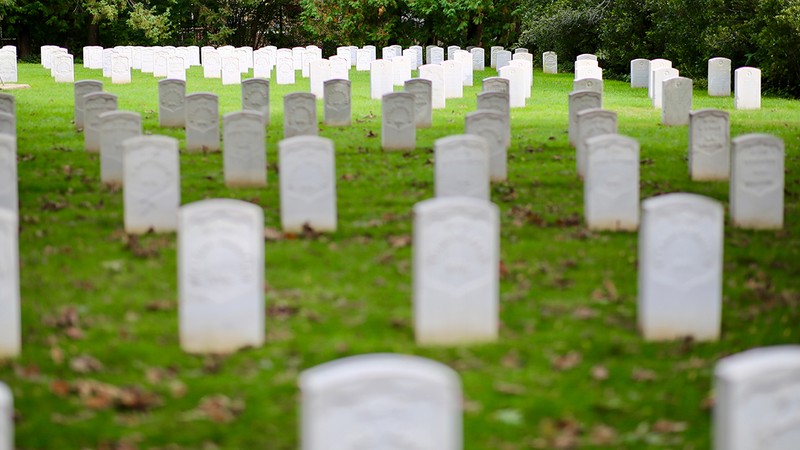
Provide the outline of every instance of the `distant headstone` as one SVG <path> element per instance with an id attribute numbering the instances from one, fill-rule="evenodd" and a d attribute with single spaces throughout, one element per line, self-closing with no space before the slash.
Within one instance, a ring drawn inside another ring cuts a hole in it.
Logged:
<path id="1" fill-rule="evenodd" d="M 759 69 L 750 67 L 742 67 L 735 70 L 734 89 L 734 105 L 736 109 L 742 110 L 761 109 L 761 72 Z"/>
<path id="2" fill-rule="evenodd" d="M 419 67 L 419 77 L 431 81 L 432 109 L 441 109 L 445 108 L 446 104 L 444 85 L 444 70 L 440 64 L 428 64 Z"/>
<path id="3" fill-rule="evenodd" d="M 264 49 L 259 49 L 254 52 L 253 57 L 253 78 L 257 78 L 270 79 L 272 68 L 274 65 L 274 60 L 269 52 Z"/>
<path id="4" fill-rule="evenodd" d="M 213 49 L 209 49 L 205 54 L 202 61 L 204 76 L 204 78 L 208 78 L 212 79 L 221 78 L 221 61 L 220 56 L 217 50 Z"/>
<path id="5" fill-rule="evenodd" d="M 423 65 L 423 49 L 421 46 L 415 45 L 417 46 L 411 46 L 410 49 L 412 49 L 416 51 L 416 55 L 417 61 L 415 67 L 418 70 L 419 66 Z"/>
<path id="6" fill-rule="evenodd" d="M 0 208 L 0 260 L 3 264 L 0 274 L 0 319 L 0 360 L 17 357 L 21 352 L 21 327 L 19 266 L 18 245 L 19 231 L 17 211 Z M 0 397 L 0 448 L 3 448 L 4 441 L 10 439 L 2 431 L 12 419 L 12 415 L 8 415 L 11 411 L 7 410 L 7 405 L 3 405 L 3 401 L 9 401 Z M 9 138 L 0 136 L 3 141 Z M 4 448 L 13 450 L 13 446 Z M 0 396 L 4 395 L 0 391 Z"/>
<path id="7" fill-rule="evenodd" d="M 18 82 L 17 56 L 15 52 L 8 50 L 0 50 L 0 80 L 4 83 L 14 83 Z"/>
<path id="8" fill-rule="evenodd" d="M 603 87 L 604 83 L 602 79 L 592 78 L 581 78 L 583 79 L 573 80 L 573 91 L 585 90 L 597 92 L 603 95 Z"/>
<path id="9" fill-rule="evenodd" d="M 558 61 L 556 52 L 548 51 L 543 53 L 543 73 L 548 74 L 554 74 L 558 73 Z"/>
<path id="10" fill-rule="evenodd" d="M 371 62 L 370 69 L 370 91 L 372 99 L 381 99 L 383 95 L 393 91 L 393 78 L 392 65 L 391 61 L 383 60 L 376 60 Z"/>
<path id="11" fill-rule="evenodd" d="M 485 68 L 485 50 L 479 47 L 475 47 L 470 51 L 472 58 L 472 71 L 483 71 Z"/>
<path id="12" fill-rule="evenodd" d="M 141 52 L 141 72 L 151 74 L 154 72 L 154 50 L 149 47 L 144 47 Z"/>
<path id="13" fill-rule="evenodd" d="M 452 60 L 448 60 L 441 63 L 443 69 L 445 98 L 463 98 L 463 75 L 460 61 Z"/>
<path id="14" fill-rule="evenodd" d="M 716 96 L 729 97 L 731 93 L 731 60 L 723 57 L 716 57 L 708 60 L 708 92 L 709 96 Z"/>
<path id="15" fill-rule="evenodd" d="M 324 114 L 323 123 L 328 126 L 347 126 L 351 125 L 352 119 L 351 84 L 349 80 L 341 79 L 332 79 L 324 82 Z"/>
<path id="16" fill-rule="evenodd" d="M 186 81 L 186 61 L 183 57 L 177 56 L 169 56 L 167 63 L 167 78 L 181 80 Z"/>
<path id="17" fill-rule="evenodd" d="M 586 60 L 590 60 L 597 61 L 597 56 L 593 54 L 581 54 L 576 57 L 576 61 Z"/>
<path id="18" fill-rule="evenodd" d="M 315 95 L 316 99 L 323 100 L 324 98 L 324 82 L 329 79 L 331 79 L 331 65 L 329 60 L 325 59 L 314 59 L 309 64 L 309 80 L 310 92 Z"/>
<path id="19" fill-rule="evenodd" d="M 631 81 L 630 88 L 647 88 L 648 84 L 650 69 L 650 60 L 641 58 L 631 60 L 630 65 L 630 79 Z"/>
<path id="20" fill-rule="evenodd" d="M 397 56 L 391 59 L 391 66 L 393 86 L 403 86 L 406 80 L 411 79 L 411 71 L 410 60 L 408 56 Z"/>
<path id="21" fill-rule="evenodd" d="M 0 210 L 8 210 L 16 214 L 18 213 L 18 186 L 17 163 L 17 142 L 14 136 L 4 134 L 0 134 Z"/>
<path id="22" fill-rule="evenodd" d="M 435 176 L 435 197 L 465 196 L 490 201 L 489 161 L 490 155 L 488 144 L 485 139 L 477 135 L 463 134 L 437 139 L 434 146 Z"/>
<path id="23" fill-rule="evenodd" d="M 452 45 L 447 47 L 447 60 L 454 60 L 455 56 L 455 52 L 461 50 L 460 46 Z"/>
<path id="24" fill-rule="evenodd" d="M 690 112 L 688 146 L 689 171 L 692 180 L 728 180 L 730 172 L 730 129 L 729 114 L 724 111 L 712 109 L 703 109 Z"/>
<path id="25" fill-rule="evenodd" d="M 0 382 L 0 450 L 12 450 L 15 448 L 14 443 L 14 415 L 13 394 L 9 388 L 4 383 Z"/>
<path id="26" fill-rule="evenodd" d="M 413 264 L 413 294 L 415 335 L 417 343 L 424 345 L 452 345 L 492 341 L 496 340 L 498 335 L 499 259 L 499 211 L 496 205 L 488 201 L 465 197 L 440 197 L 417 203 L 414 207 Z"/>
<path id="27" fill-rule="evenodd" d="M 381 138 L 382 148 L 385 150 L 413 150 L 416 146 L 415 98 L 413 94 L 405 92 L 392 92 L 394 93 L 385 94 L 382 99 L 382 117 Z"/>
<path id="28" fill-rule="evenodd" d="M 497 52 L 504 50 L 505 49 L 501 46 L 492 46 L 490 49 L 490 67 L 495 68 L 497 68 L 496 62 Z"/>
<path id="29" fill-rule="evenodd" d="M 460 450 L 462 446 L 462 393 L 458 375 L 450 368 L 440 363 L 416 356 L 388 354 L 367 354 L 340 359 L 304 371 L 300 377 L 302 421 L 302 450 L 368 449 Z"/>
<path id="30" fill-rule="evenodd" d="M 660 70 L 672 68 L 672 62 L 668 60 L 658 58 L 660 59 L 654 59 L 650 61 L 649 71 L 648 76 L 648 97 L 653 100 L 654 92 L 657 86 L 660 86 L 660 81 L 657 85 L 654 81 L 654 74 Z"/>
<path id="31" fill-rule="evenodd" d="M 509 80 L 505 78 L 499 77 L 489 77 L 482 80 L 482 92 L 503 92 L 510 96 Z"/>
<path id="32" fill-rule="evenodd" d="M 84 95 L 96 92 L 102 92 L 103 87 L 102 82 L 94 80 L 81 80 L 74 83 L 74 121 L 76 130 L 83 130 L 84 126 L 84 101 L 85 103 Z"/>
<path id="33" fill-rule="evenodd" d="M 186 82 L 182 80 L 172 79 L 164 79 L 159 81 L 158 85 L 159 99 L 159 127 L 182 128 L 185 126 L 186 114 L 185 106 L 186 88 Z"/>
<path id="34" fill-rule="evenodd" d="M 783 227 L 784 204 L 785 151 L 783 140 L 775 136 L 763 134 L 746 134 L 733 139 L 732 148 L 729 203 L 731 222 L 735 227 L 757 229 L 779 229 Z"/>
<path id="35" fill-rule="evenodd" d="M 671 193 L 643 200 L 638 255 L 638 326 L 646 341 L 690 338 L 698 341 L 717 340 L 720 333 L 722 301 L 722 266 L 724 213 L 722 205 L 715 200 L 700 195 L 684 193 Z"/>
<path id="36" fill-rule="evenodd" d="M 599 66 L 597 60 L 585 59 L 575 61 L 574 66 L 574 79 L 579 80 L 585 78 L 595 78 L 602 79 L 602 70 Z"/>
<path id="37" fill-rule="evenodd" d="M 124 175 L 123 171 L 124 141 L 130 138 L 142 135 L 142 121 L 139 113 L 128 111 L 119 111 L 115 110 L 100 114 L 100 162 L 101 182 L 117 186 L 122 185 Z"/>
<path id="38" fill-rule="evenodd" d="M 415 115 L 416 128 L 427 128 L 432 126 L 432 83 L 429 79 L 416 78 L 415 79 L 407 80 L 404 87 L 405 91 L 414 95 Z"/>
<path id="39" fill-rule="evenodd" d="M 220 150 L 220 137 L 219 116 L 218 95 L 210 93 L 195 93 L 185 96 L 186 124 L 186 150 L 191 152 L 194 151 L 202 151 L 204 152 Z"/>
<path id="40" fill-rule="evenodd" d="M 293 67 L 293 63 L 292 54 L 288 52 L 283 53 L 280 49 L 278 52 L 276 68 L 276 83 L 280 85 L 295 84 L 295 71 Z"/>
<path id="41" fill-rule="evenodd" d="M 152 135 L 129 138 L 123 143 L 124 153 L 123 170 L 124 174 L 123 191 L 125 232 L 132 234 L 143 234 L 152 229 L 157 232 L 176 231 L 178 210 L 180 203 L 180 176 L 178 146 L 178 141 L 171 137 Z"/>
<path id="42" fill-rule="evenodd" d="M 499 91 L 492 92 L 482 92 L 477 95 L 477 110 L 493 110 L 510 116 L 510 107 L 508 95 L 507 93 Z"/>
<path id="43" fill-rule="evenodd" d="M 431 57 L 429 63 L 430 64 L 440 65 L 444 60 L 444 49 L 440 47 L 433 47 L 431 50 Z"/>
<path id="44" fill-rule="evenodd" d="M 65 54 L 61 54 L 54 57 L 54 64 L 55 80 L 56 83 L 74 83 L 74 70 L 73 55 Z"/>
<path id="45" fill-rule="evenodd" d="M 226 114 L 223 118 L 224 125 L 223 130 L 223 159 L 225 184 L 229 187 L 248 187 L 263 186 L 267 185 L 266 170 L 266 132 L 262 113 L 250 110 L 246 110 Z"/>
<path id="46" fill-rule="evenodd" d="M 654 83 L 652 102 L 653 107 L 659 109 L 663 109 L 663 82 L 672 78 L 679 77 L 679 70 L 672 68 L 663 68 L 665 69 L 654 70 L 652 74 L 653 83 Z"/>
<path id="47" fill-rule="evenodd" d="M 233 199 L 207 199 L 181 206 L 178 239 L 180 346 L 187 353 L 230 353 L 245 347 L 260 347 L 265 340 L 264 267 L 263 210 L 255 204 Z"/>
<path id="48" fill-rule="evenodd" d="M 525 93 L 526 93 L 525 77 L 524 70 L 520 67 L 507 64 L 498 70 L 500 77 L 507 79 L 509 82 L 509 92 L 510 108 L 516 108 L 525 107 L 526 101 Z"/>
<path id="49" fill-rule="evenodd" d="M 662 92 L 663 97 L 662 108 L 662 125 L 668 125 L 672 126 L 679 125 L 688 125 L 689 121 L 689 116 L 692 106 L 692 88 L 693 82 L 691 79 L 683 77 L 675 77 L 663 81 Z"/>
<path id="50" fill-rule="evenodd" d="M 234 56 L 221 57 L 221 69 L 222 85 L 236 85 L 241 83 L 240 61 L 238 57 Z"/>
<path id="51" fill-rule="evenodd" d="M 130 62 L 128 58 L 124 56 L 113 56 L 111 60 L 111 74 L 112 84 L 127 84 L 131 83 L 131 71 Z"/>
<path id="52" fill-rule="evenodd" d="M 471 53 L 463 50 L 460 50 L 455 53 L 454 60 L 460 63 L 461 68 L 462 72 L 462 86 L 473 86 L 473 59 Z"/>
<path id="53" fill-rule="evenodd" d="M 369 71 L 371 62 L 371 55 L 368 49 L 363 48 L 357 51 L 357 58 L 356 71 Z"/>
<path id="54" fill-rule="evenodd" d="M 587 146 L 587 139 L 597 136 L 617 133 L 617 115 L 615 112 L 598 108 L 591 108 L 578 111 L 575 118 L 576 136 L 576 167 L 578 175 L 582 178 L 586 176 L 587 155 L 588 151 Z"/>
<path id="55" fill-rule="evenodd" d="M 314 95 L 309 93 L 296 92 L 284 96 L 284 139 L 302 135 L 309 136 L 318 136 L 318 126 L 316 100 Z"/>
<path id="56" fill-rule="evenodd" d="M 84 143 L 86 151 L 91 152 L 99 152 L 101 131 L 100 126 L 101 122 L 99 116 L 101 113 L 117 110 L 117 96 L 104 92 L 92 92 L 84 96 Z"/>
<path id="57" fill-rule="evenodd" d="M 570 146 L 576 146 L 577 142 L 577 114 L 581 111 L 593 108 L 602 108 L 602 95 L 596 92 L 590 91 L 576 91 L 569 94 L 568 111 L 568 133 Z"/>
<path id="58" fill-rule="evenodd" d="M 342 57 L 334 56 L 329 59 L 330 63 L 330 75 L 329 79 L 338 79 L 349 80 L 349 76 L 350 66 L 347 59 Z"/>
<path id="59" fill-rule="evenodd" d="M 490 151 L 490 181 L 505 181 L 507 178 L 507 152 L 511 139 L 510 134 L 509 115 L 500 112 L 489 110 L 479 110 L 468 114 L 465 116 L 465 134 L 469 134 L 481 136 L 487 141 Z"/>
<path id="60" fill-rule="evenodd" d="M 526 48 L 517 48 L 514 50 L 514 54 L 526 54 L 528 53 L 528 49 Z"/>
<path id="61" fill-rule="evenodd" d="M 616 134 L 607 134 L 592 137 L 586 140 L 586 168 L 584 182 L 584 213 L 588 228 L 595 230 L 622 230 L 635 231 L 639 224 L 639 180 L 640 152 L 639 143 L 634 139 Z"/>
<path id="62" fill-rule="evenodd" d="M 168 72 L 168 62 L 170 55 L 169 51 L 163 50 L 156 50 L 154 54 L 153 73 L 154 77 L 161 78 L 166 77 Z M 106 58 L 104 57 L 104 63 Z"/>
<path id="63" fill-rule="evenodd" d="M 717 361 L 714 372 L 713 445 L 713 450 L 793 450 L 800 444 L 800 419 L 798 401 L 800 390 L 800 346 L 794 345 L 777 346 L 751 349 Z"/>
<path id="64" fill-rule="evenodd" d="M 261 78 L 246 79 L 242 83 L 242 110 L 249 111 L 254 111 L 262 114 L 262 122 L 267 125 L 270 123 L 270 104 L 269 97 L 270 89 L 269 80 Z"/>
<path id="65" fill-rule="evenodd" d="M 335 156 L 334 144 L 330 139 L 314 136 L 298 136 L 279 141 L 280 200 L 281 222 L 283 230 L 287 232 L 301 232 L 306 227 L 319 231 L 335 231 L 337 227 Z"/>
<path id="66" fill-rule="evenodd" d="M 495 66 L 498 71 L 502 68 L 508 65 L 511 60 L 512 56 L 511 51 L 502 50 L 498 50 L 495 55 Z"/>
<path id="67" fill-rule="evenodd" d="M 390 46 L 388 47 L 383 47 L 381 53 L 381 59 L 390 61 L 393 58 L 397 56 L 395 52 L 395 48 Z"/>

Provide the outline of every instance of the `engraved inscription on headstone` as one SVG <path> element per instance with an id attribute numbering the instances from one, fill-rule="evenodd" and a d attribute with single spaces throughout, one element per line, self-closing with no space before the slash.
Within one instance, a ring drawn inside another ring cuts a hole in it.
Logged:
<path id="1" fill-rule="evenodd" d="M 185 126 L 186 114 L 185 106 L 186 88 L 186 84 L 184 80 L 170 79 L 164 79 L 159 81 L 158 85 L 159 99 L 159 126 L 164 127 L 177 128 L 181 128 Z"/>
<path id="2" fill-rule="evenodd" d="M 688 143 L 689 147 L 688 157 L 689 163 L 689 170 L 692 180 L 728 180 L 730 172 L 730 135 L 729 114 L 725 111 L 710 109 L 704 109 L 690 112 L 689 131 Z"/>
<path id="3" fill-rule="evenodd" d="M 413 94 L 405 92 L 395 92 L 384 95 L 382 99 L 382 113 L 381 142 L 383 150 L 413 150 L 416 146 L 415 98 Z"/>
<path id="4" fill-rule="evenodd" d="M 352 123 L 351 104 L 351 84 L 349 80 L 341 79 L 331 79 L 324 82 L 324 116 L 323 123 L 328 126 L 348 126 Z"/>
<path id="5" fill-rule="evenodd" d="M 269 79 L 253 78 L 242 81 L 242 109 L 245 110 L 258 112 L 262 114 L 263 124 L 268 125 L 270 120 L 270 105 L 269 96 L 270 90 Z"/>
<path id="6" fill-rule="evenodd" d="M 784 168 L 785 152 L 783 140 L 772 135 L 760 134 L 748 134 L 733 139 L 730 181 L 730 214 L 732 224 L 737 227 L 759 229 L 779 229 L 783 227 L 784 204 Z"/>
<path id="7" fill-rule="evenodd" d="M 314 94 L 299 92 L 288 94 L 284 97 L 284 139 L 297 136 L 306 135 L 314 136 L 318 135 L 317 113 L 316 100 Z"/>
<path id="8" fill-rule="evenodd" d="M 186 120 L 186 151 L 218 151 L 220 148 L 220 138 L 219 115 L 218 98 L 216 94 L 208 93 L 194 93 L 186 96 L 185 100 Z"/>

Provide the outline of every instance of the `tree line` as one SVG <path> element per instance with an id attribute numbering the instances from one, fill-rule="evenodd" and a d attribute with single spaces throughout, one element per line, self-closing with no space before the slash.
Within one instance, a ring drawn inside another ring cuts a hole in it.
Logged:
<path id="1" fill-rule="evenodd" d="M 800 98 L 800 7 L 800 0 L 358 0 L 77 0 L 0 0 L 0 39 L 17 46 L 21 58 L 36 58 L 40 45 L 55 44 L 68 47 L 77 56 L 84 45 L 236 45 L 289 47 L 314 43 L 330 54 L 337 45 L 401 45 L 426 44 L 526 47 L 534 53 L 555 50 L 565 71 L 570 69 L 575 56 L 581 53 L 596 53 L 609 78 L 626 78 L 630 59 L 665 57 L 701 87 L 706 75 L 706 61 L 713 56 L 729 57 L 736 67 L 748 65 L 761 68 L 765 90 Z"/>

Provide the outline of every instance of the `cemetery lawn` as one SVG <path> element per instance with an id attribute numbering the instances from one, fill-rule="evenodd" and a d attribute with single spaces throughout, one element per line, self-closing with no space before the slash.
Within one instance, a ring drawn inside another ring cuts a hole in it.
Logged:
<path id="1" fill-rule="evenodd" d="M 99 157 L 83 150 L 83 136 L 73 128 L 73 85 L 55 84 L 41 65 L 19 64 L 19 79 L 32 88 L 15 91 L 17 112 L 23 356 L 0 364 L 0 378 L 15 392 L 18 449 L 295 449 L 299 440 L 299 372 L 346 355 L 395 351 L 435 359 L 457 370 L 463 380 L 465 449 L 496 450 L 538 448 L 709 448 L 711 439 L 712 371 L 717 359 L 748 348 L 800 342 L 800 102 L 766 97 L 759 111 L 733 111 L 733 98 L 711 98 L 703 91 L 694 91 L 694 109 L 719 108 L 731 112 L 731 136 L 754 132 L 777 134 L 786 143 L 785 227 L 779 231 L 725 230 L 722 339 L 717 342 L 643 342 L 636 330 L 637 233 L 589 232 L 582 219 L 582 184 L 576 176 L 574 150 L 567 144 L 567 94 L 572 88 L 572 74 L 546 75 L 536 70 L 533 94 L 526 108 L 512 110 L 512 141 L 508 163 L 509 182 L 492 185 L 492 199 L 501 209 L 501 331 L 497 343 L 449 348 L 421 348 L 414 343 L 411 301 L 411 206 L 433 195 L 433 142 L 438 138 L 463 132 L 465 114 L 473 110 L 481 78 L 495 75 L 493 68 L 475 76 L 476 86 L 464 88 L 464 98 L 448 100 L 447 109 L 434 111 L 433 128 L 418 130 L 415 152 L 383 152 L 380 147 L 381 102 L 369 98 L 369 73 L 353 71 L 353 125 L 345 128 L 319 127 L 336 145 L 339 231 L 329 234 L 281 235 L 276 146 L 282 135 L 283 95 L 308 89 L 308 79 L 291 86 L 271 85 L 271 121 L 268 132 L 268 187 L 261 189 L 233 189 L 223 186 L 222 153 L 185 153 L 184 131 L 158 128 L 157 79 L 134 70 L 132 85 L 104 84 L 104 90 L 119 95 L 119 109 L 141 112 L 145 132 L 180 138 L 182 204 L 215 197 L 242 199 L 262 206 L 266 218 L 267 344 L 220 357 L 185 355 L 178 346 L 176 234 L 126 235 L 123 230 L 122 192 L 100 184 Z M 663 127 L 644 89 L 631 89 L 627 83 L 605 80 L 604 107 L 618 113 L 619 133 L 637 138 L 641 145 L 641 198 L 681 191 L 705 195 L 727 204 L 728 182 L 690 182 L 686 158 L 688 127 Z M 187 92 L 219 93 L 221 114 L 240 110 L 240 87 L 203 79 L 201 67 L 188 70 Z M 100 72 L 76 66 L 76 79 L 100 79 Z"/>

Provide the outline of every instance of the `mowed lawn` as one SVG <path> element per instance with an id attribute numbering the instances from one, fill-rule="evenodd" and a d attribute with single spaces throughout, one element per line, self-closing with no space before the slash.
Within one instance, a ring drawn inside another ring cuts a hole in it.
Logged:
<path id="1" fill-rule="evenodd" d="M 733 111 L 733 98 L 714 98 L 695 90 L 694 109 L 717 108 L 730 111 L 732 136 L 755 132 L 777 134 L 786 144 L 785 228 L 778 231 L 725 230 L 722 338 L 717 342 L 643 342 L 636 329 L 637 233 L 588 231 L 582 218 L 583 185 L 576 175 L 575 152 L 567 143 L 567 96 L 572 88 L 572 74 L 536 75 L 528 107 L 512 110 L 512 142 L 508 158 L 508 182 L 492 185 L 492 199 L 501 209 L 501 331 L 497 343 L 457 347 L 419 347 L 413 337 L 410 240 L 413 204 L 433 196 L 433 143 L 439 138 L 464 132 L 464 115 L 474 110 L 481 78 L 497 75 L 492 68 L 475 75 L 476 86 L 464 88 L 464 98 L 448 100 L 446 109 L 434 111 L 433 127 L 418 131 L 415 152 L 383 152 L 380 147 L 381 102 L 369 98 L 369 73 L 353 71 L 353 125 L 341 128 L 320 126 L 320 135 L 335 141 L 339 228 L 334 234 L 285 236 L 280 233 L 277 144 L 282 137 L 283 95 L 309 89 L 308 79 L 291 86 L 271 85 L 271 119 L 267 135 L 268 187 L 261 189 L 232 189 L 223 184 L 222 153 L 181 153 L 182 204 L 208 198 L 237 198 L 263 207 L 266 227 L 266 345 L 227 356 L 185 355 L 178 346 L 176 234 L 125 235 L 121 191 L 100 184 L 99 155 L 85 152 L 82 134 L 73 130 L 73 85 L 55 83 L 40 65 L 19 64 L 19 79 L 32 88 L 15 91 L 17 113 L 23 353 L 17 360 L 0 362 L 0 379 L 12 387 L 17 405 L 16 442 L 19 449 L 297 449 L 300 394 L 296 383 L 302 370 L 342 357 L 373 352 L 396 352 L 432 358 L 457 370 L 463 382 L 465 449 L 497 450 L 536 448 L 709 449 L 711 439 L 712 371 L 717 359 L 749 348 L 800 342 L 800 102 L 766 97 L 759 111 Z M 619 131 L 641 143 L 641 199 L 668 192 L 694 192 L 728 204 L 728 182 L 692 182 L 687 175 L 687 127 L 663 127 L 644 90 L 606 79 L 603 106 L 618 113 Z M 157 78 L 134 71 L 132 85 L 114 85 L 104 79 L 104 89 L 119 96 L 119 109 L 141 113 L 146 133 L 174 136 L 185 146 L 184 131 L 158 128 Z M 218 93 L 222 115 L 241 109 L 240 87 L 203 79 L 201 67 L 188 71 L 187 92 Z M 76 66 L 76 79 L 101 79 L 101 72 Z"/>

